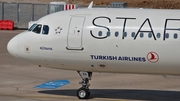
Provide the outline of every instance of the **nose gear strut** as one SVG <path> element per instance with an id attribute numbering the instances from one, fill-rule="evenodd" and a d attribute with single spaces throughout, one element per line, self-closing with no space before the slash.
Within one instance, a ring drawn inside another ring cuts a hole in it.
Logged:
<path id="1" fill-rule="evenodd" d="M 82 72 L 78 71 L 79 75 L 81 76 L 82 80 L 82 81 L 78 83 L 83 85 L 82 86 L 82 87 L 77 90 L 77 97 L 80 99 L 86 99 L 90 96 L 90 92 L 89 88 L 90 84 L 89 85 L 89 80 L 91 80 L 92 74 L 92 72 Z"/>

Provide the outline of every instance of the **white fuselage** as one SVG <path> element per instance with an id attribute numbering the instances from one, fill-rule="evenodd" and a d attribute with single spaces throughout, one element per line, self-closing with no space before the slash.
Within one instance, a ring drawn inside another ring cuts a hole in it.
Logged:
<path id="1" fill-rule="evenodd" d="M 78 71 L 99 72 L 124 73 L 152 74 L 171 75 L 180 75 L 180 54 L 179 56 L 180 48 L 180 10 L 168 10 L 146 9 L 112 9 L 108 8 L 96 9 L 80 9 L 60 12 L 48 15 L 40 19 L 35 23 L 42 25 L 49 25 L 49 34 L 42 34 L 44 30 L 43 27 L 40 33 L 36 33 L 32 31 L 26 31 L 16 36 L 9 42 L 8 47 L 8 51 L 13 55 L 17 57 L 28 61 L 38 65 L 55 68 Z"/>

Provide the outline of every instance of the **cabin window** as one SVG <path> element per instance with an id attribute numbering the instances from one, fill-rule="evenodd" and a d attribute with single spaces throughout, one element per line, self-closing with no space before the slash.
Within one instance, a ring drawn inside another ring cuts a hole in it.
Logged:
<path id="1" fill-rule="evenodd" d="M 169 33 L 166 33 L 165 36 L 165 38 L 169 38 Z"/>
<path id="2" fill-rule="evenodd" d="M 43 28 L 42 34 L 43 34 L 47 35 L 49 32 L 49 26 L 48 25 L 44 25 Z"/>
<path id="3" fill-rule="evenodd" d="M 160 38 L 160 35 L 162 34 L 158 33 L 157 34 L 157 38 Z"/>
<path id="4" fill-rule="evenodd" d="M 115 37 L 118 37 L 119 36 L 119 32 L 116 31 L 115 33 Z"/>
<path id="5" fill-rule="evenodd" d="M 134 37 L 135 37 L 135 32 L 132 32 L 131 36 Z"/>
<path id="6" fill-rule="evenodd" d="M 149 33 L 148 36 L 150 38 L 152 38 L 152 33 Z"/>
<path id="7" fill-rule="evenodd" d="M 123 37 L 127 37 L 127 32 L 123 32 Z"/>
<path id="8" fill-rule="evenodd" d="M 38 24 L 33 24 L 28 30 L 28 31 L 32 31 L 37 25 Z"/>
<path id="9" fill-rule="evenodd" d="M 38 24 L 32 31 L 38 34 L 40 34 L 42 26 L 41 24 Z"/>
<path id="10" fill-rule="evenodd" d="M 107 34 L 107 36 L 110 36 L 110 31 L 108 31 Z"/>
<path id="11" fill-rule="evenodd" d="M 174 34 L 174 39 L 177 39 L 178 37 L 177 33 Z"/>
<path id="12" fill-rule="evenodd" d="M 144 37 L 144 33 L 141 32 L 140 35 L 141 38 Z"/>
<path id="13" fill-rule="evenodd" d="M 102 36 L 102 31 L 99 31 L 98 35 L 101 36 Z"/>

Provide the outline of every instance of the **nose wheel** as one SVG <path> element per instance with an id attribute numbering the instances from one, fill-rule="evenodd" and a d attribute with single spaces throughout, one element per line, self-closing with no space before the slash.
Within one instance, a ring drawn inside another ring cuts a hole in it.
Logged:
<path id="1" fill-rule="evenodd" d="M 79 72 L 78 70 L 78 72 L 82 79 L 82 82 L 79 83 L 83 86 L 77 90 L 77 97 L 80 99 L 85 99 L 89 98 L 90 94 L 89 85 L 90 87 L 89 80 L 91 80 L 92 74 L 92 72 Z"/>
<path id="2" fill-rule="evenodd" d="M 78 98 L 81 99 L 85 99 L 89 98 L 90 94 L 90 90 L 82 87 L 83 88 L 78 89 L 77 94 Z"/>

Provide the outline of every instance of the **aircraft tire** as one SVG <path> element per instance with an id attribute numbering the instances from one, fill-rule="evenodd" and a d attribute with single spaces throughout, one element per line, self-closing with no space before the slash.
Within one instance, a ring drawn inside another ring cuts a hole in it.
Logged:
<path id="1" fill-rule="evenodd" d="M 85 99 L 89 98 L 90 94 L 90 90 L 82 87 L 83 88 L 78 89 L 77 93 L 77 97 L 80 99 Z"/>

